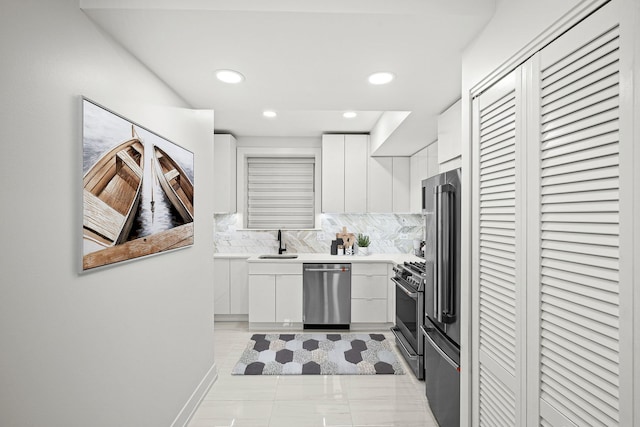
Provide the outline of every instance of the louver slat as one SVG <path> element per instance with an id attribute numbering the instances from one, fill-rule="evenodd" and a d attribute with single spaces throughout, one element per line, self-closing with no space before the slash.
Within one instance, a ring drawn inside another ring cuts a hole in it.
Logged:
<path id="1" fill-rule="evenodd" d="M 619 32 L 617 28 L 608 29 L 561 59 L 541 56 L 541 132 L 540 155 L 541 160 L 540 215 L 541 222 L 540 371 L 541 414 L 548 422 L 559 414 L 577 425 L 619 426 L 619 296 L 618 292 L 619 268 L 619 181 L 618 177 L 619 79 Z"/>
<path id="2" fill-rule="evenodd" d="M 493 375 L 487 370 L 481 367 L 480 374 L 480 424 L 485 426 L 506 427 L 511 427 L 515 425 L 515 395 L 509 390 Z"/>
<path id="3" fill-rule="evenodd" d="M 515 85 L 510 89 L 498 89 L 485 99 L 490 99 L 480 110 L 479 171 L 479 272 L 479 290 L 478 347 L 481 354 L 479 380 L 479 421 L 481 426 L 515 426 L 515 396 L 513 386 L 517 368 L 516 343 L 517 339 L 516 278 L 516 96 Z M 495 374 L 493 370 L 500 370 L 500 375 Z"/>

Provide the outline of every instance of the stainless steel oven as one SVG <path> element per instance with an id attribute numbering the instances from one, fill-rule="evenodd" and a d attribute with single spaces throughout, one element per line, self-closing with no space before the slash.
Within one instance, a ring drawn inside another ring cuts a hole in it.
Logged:
<path id="1" fill-rule="evenodd" d="M 424 375 L 423 344 L 423 336 L 420 330 L 424 320 L 424 263 L 403 263 L 395 266 L 392 280 L 395 284 L 396 304 L 396 311 L 395 326 L 391 329 L 396 338 L 396 342 L 403 356 L 410 366 L 418 379 L 423 379 Z"/>

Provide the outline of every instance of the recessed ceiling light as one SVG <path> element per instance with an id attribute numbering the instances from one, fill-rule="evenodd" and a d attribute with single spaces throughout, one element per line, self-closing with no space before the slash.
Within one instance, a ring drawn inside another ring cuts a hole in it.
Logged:
<path id="1" fill-rule="evenodd" d="M 378 73 L 371 74 L 368 79 L 371 84 L 378 85 L 386 84 L 390 82 L 394 79 L 394 74 L 393 74 L 389 72 L 376 72 Z"/>
<path id="2" fill-rule="evenodd" d="M 273 118 L 277 116 L 277 113 L 275 111 L 269 110 L 267 110 L 263 112 L 263 116 L 270 118 Z"/>
<path id="3" fill-rule="evenodd" d="M 344 118 L 355 118 L 357 115 L 358 114 L 352 111 L 346 111 L 348 112 L 344 112 L 343 115 Z"/>
<path id="4" fill-rule="evenodd" d="M 231 84 L 236 84 L 241 82 L 244 80 L 244 76 L 240 73 L 234 70 L 226 69 L 218 70 L 215 73 L 216 76 L 220 81 Z"/>

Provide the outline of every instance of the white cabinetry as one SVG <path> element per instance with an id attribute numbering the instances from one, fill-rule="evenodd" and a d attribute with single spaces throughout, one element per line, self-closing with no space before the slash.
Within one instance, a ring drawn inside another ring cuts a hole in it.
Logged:
<path id="1" fill-rule="evenodd" d="M 303 302 L 303 296 L 302 275 L 277 275 L 275 281 L 275 291 L 276 295 L 275 302 L 275 322 L 281 323 L 302 322 Z"/>
<path id="2" fill-rule="evenodd" d="M 454 169 L 461 166 L 461 154 L 462 148 L 461 143 L 462 137 L 461 101 L 459 100 L 445 111 L 438 117 L 438 162 L 442 172 Z"/>
<path id="3" fill-rule="evenodd" d="M 322 212 L 333 213 L 340 213 L 344 212 L 345 177 L 344 164 L 345 166 L 344 151 L 344 135 L 323 135 L 322 140 Z"/>
<path id="4" fill-rule="evenodd" d="M 230 291 L 229 268 L 229 259 L 224 259 L 214 258 L 214 315 L 225 314 L 230 314 Z"/>
<path id="5" fill-rule="evenodd" d="M 409 212 L 410 208 L 409 199 L 410 177 L 410 167 L 411 163 L 409 157 L 369 157 L 369 172 L 368 176 L 369 180 L 368 193 L 368 212 L 375 213 L 390 213 L 392 212 L 403 213 Z"/>
<path id="6" fill-rule="evenodd" d="M 389 282 L 386 263 L 353 263 L 352 268 L 351 305 L 351 323 L 383 323 L 387 322 L 387 297 Z"/>
<path id="7" fill-rule="evenodd" d="M 368 135 L 323 135 L 322 142 L 322 211 L 329 213 L 362 213 L 366 211 L 367 182 L 365 178 L 367 174 L 368 143 L 369 139 Z"/>
<path id="8" fill-rule="evenodd" d="M 369 160 L 368 182 L 369 180 L 368 197 L 368 206 L 367 211 L 373 213 L 388 213 L 393 211 L 393 157 L 370 157 Z"/>
<path id="9" fill-rule="evenodd" d="M 439 173 L 438 156 L 437 158 L 438 144 L 436 141 L 413 155 L 411 160 L 410 203 L 410 211 L 413 213 L 420 213 L 422 201 L 421 188 L 421 181 Z"/>
<path id="10" fill-rule="evenodd" d="M 302 308 L 303 304 L 302 295 L 303 290 L 302 283 L 302 266 L 298 263 L 250 263 L 249 270 L 249 323 L 267 323 L 272 324 L 277 323 L 286 324 L 302 322 Z"/>
<path id="11" fill-rule="evenodd" d="M 410 157 L 368 157 L 369 135 L 323 135 L 322 142 L 322 211 L 328 213 L 389 213 L 394 212 L 405 213 L 410 211 L 409 194 L 411 178 L 410 172 L 411 166 Z"/>
<path id="12" fill-rule="evenodd" d="M 392 164 L 392 212 L 399 213 L 408 213 L 410 209 L 410 157 L 393 157 Z"/>
<path id="13" fill-rule="evenodd" d="M 248 291 L 247 264 L 245 258 L 214 258 L 214 315 L 248 315 Z"/>
<path id="14" fill-rule="evenodd" d="M 275 322 L 276 292 L 275 283 L 276 279 L 276 275 L 254 274 L 249 274 L 249 323 L 256 323 Z"/>
<path id="15" fill-rule="evenodd" d="M 230 259 L 229 262 L 230 308 L 230 314 L 248 314 L 248 272 L 246 259 Z"/>
<path id="16" fill-rule="evenodd" d="M 214 137 L 214 176 L 213 187 L 214 203 L 213 208 L 215 213 L 229 213 L 236 212 L 236 139 L 230 134 L 216 134 Z"/>

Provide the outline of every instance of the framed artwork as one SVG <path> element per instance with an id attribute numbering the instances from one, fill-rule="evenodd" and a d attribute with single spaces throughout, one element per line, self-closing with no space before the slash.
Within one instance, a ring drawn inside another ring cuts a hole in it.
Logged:
<path id="1" fill-rule="evenodd" d="M 83 100 L 83 218 L 82 271 L 193 245 L 194 237 L 194 157 L 193 153 L 84 97 Z"/>

